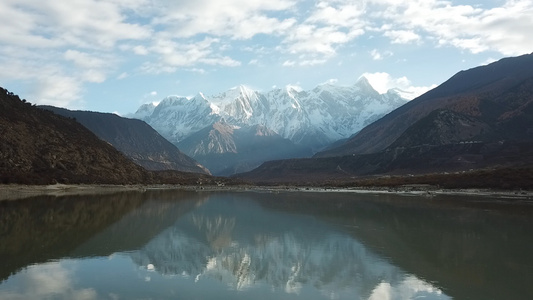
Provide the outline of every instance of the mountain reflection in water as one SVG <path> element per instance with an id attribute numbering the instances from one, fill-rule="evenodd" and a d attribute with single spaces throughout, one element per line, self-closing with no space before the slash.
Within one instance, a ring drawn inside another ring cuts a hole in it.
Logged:
<path id="1" fill-rule="evenodd" d="M 171 227 L 163 232 L 138 251 L 131 253 L 132 260 L 141 266 L 153 266 L 157 272 L 167 275 L 180 275 L 198 282 L 206 278 L 219 280 L 231 288 L 242 291 L 258 286 L 266 286 L 278 292 L 299 294 L 304 288 L 311 294 L 315 290 L 326 298 L 348 298 L 375 299 L 377 293 L 402 293 L 399 299 L 406 299 L 421 295 L 430 295 L 439 299 L 448 299 L 439 290 L 394 266 L 380 258 L 355 239 L 333 227 L 308 216 L 281 213 L 265 210 L 256 203 L 218 199 L 208 203 L 180 219 Z"/>
<path id="2" fill-rule="evenodd" d="M 204 193 L 165 191 L 105 196 L 34 199 L 14 202 L 0 202 L 0 248 L 1 266 L 0 299 L 206 299 L 416 299 L 505 299 L 501 296 L 528 295 L 532 289 L 522 284 L 531 280 L 532 260 L 527 253 L 533 243 L 527 233 L 519 242 L 515 236 L 526 232 L 526 226 L 531 225 L 531 207 L 503 204 L 494 205 L 434 199 L 331 193 Z M 488 253 L 499 253 L 499 260 L 488 257 Z M 492 274 L 497 267 L 502 275 Z M 500 245 L 503 238 L 507 245 Z M 508 277 L 506 281 L 497 276 Z"/>

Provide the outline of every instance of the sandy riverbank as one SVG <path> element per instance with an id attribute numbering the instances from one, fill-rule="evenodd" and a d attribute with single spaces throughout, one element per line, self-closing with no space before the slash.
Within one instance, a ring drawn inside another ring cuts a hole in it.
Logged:
<path id="1" fill-rule="evenodd" d="M 14 200 L 43 195 L 58 196 L 76 195 L 99 194 L 106 194 L 127 191 L 140 190 L 145 189 L 141 186 L 131 186 L 109 185 L 74 185 L 56 184 L 54 185 L 0 185 L 0 201 L 5 200 Z"/>
<path id="2" fill-rule="evenodd" d="M 397 187 L 352 187 L 348 188 L 322 187 L 270 186 L 251 186 L 247 185 L 237 186 L 191 186 L 169 185 L 74 185 L 56 184 L 54 185 L 0 185 L 0 201 L 5 200 L 14 200 L 43 195 L 57 196 L 80 195 L 90 195 L 107 194 L 128 191 L 143 191 L 157 189 L 168 189 L 198 191 L 220 191 L 241 192 L 246 191 L 269 192 L 275 193 L 284 192 L 307 192 L 352 193 L 392 194 L 407 195 L 432 196 L 439 195 L 465 195 L 495 197 L 502 199 L 516 199 L 529 200 L 533 201 L 533 191 L 513 190 L 469 189 L 438 189 L 433 186 L 427 185 L 409 185 Z"/>

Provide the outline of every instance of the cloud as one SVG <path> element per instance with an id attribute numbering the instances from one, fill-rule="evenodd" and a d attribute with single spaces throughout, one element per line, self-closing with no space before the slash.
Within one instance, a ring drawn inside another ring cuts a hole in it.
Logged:
<path id="1" fill-rule="evenodd" d="M 98 299 L 98 295 L 96 291 L 90 288 L 84 289 L 74 289 L 72 279 L 73 276 L 72 271 L 66 268 L 60 263 L 53 262 L 39 265 L 29 266 L 26 270 L 15 275 L 17 279 L 15 282 L 18 288 L 10 290 L 0 291 L 0 298 L 5 299 L 45 299 L 52 298 L 89 300 Z"/>
<path id="2" fill-rule="evenodd" d="M 261 0 L 234 0 L 220 1 L 198 0 L 196 1 L 154 1 L 153 5 L 157 15 L 154 19 L 155 24 L 166 26 L 168 31 L 177 37 L 188 38 L 201 34 L 209 34 L 215 36 L 225 36 L 234 39 L 248 39 L 258 34 L 278 34 L 284 31 L 295 23 L 294 18 L 278 18 L 270 16 L 270 12 L 282 11 L 290 8 L 294 5 L 294 1 L 282 0 L 265 1 Z"/>
<path id="3" fill-rule="evenodd" d="M 0 17 L 3 21 L 3 27 L 0 33 L 0 44 L 9 45 L 0 49 L 0 63 L 6 70 L 0 73 L 0 81 L 22 80 L 27 89 L 27 96 L 37 103 L 61 106 L 80 107 L 83 103 L 83 92 L 85 83 L 100 83 L 105 81 L 109 72 L 118 64 L 113 52 L 116 45 L 125 40 L 141 40 L 150 37 L 151 30 L 147 25 L 130 23 L 125 13 L 129 8 L 119 1 L 74 0 L 63 3 L 51 1 L 5 0 L 0 3 Z"/>
<path id="4" fill-rule="evenodd" d="M 421 37 L 413 31 L 409 30 L 392 30 L 384 32 L 384 35 L 392 40 L 390 41 L 394 44 L 407 44 L 418 41 L 422 38 Z"/>
<path id="5" fill-rule="evenodd" d="M 530 37 L 531 28 L 533 28 L 533 2 L 526 0 L 508 0 L 502 6 L 487 9 L 480 6 L 456 5 L 449 1 L 435 0 L 415 1 L 369 0 L 375 7 L 374 22 L 389 24 L 389 28 L 394 28 L 394 30 L 385 31 L 383 35 L 391 39 L 393 43 L 403 43 L 421 40 L 422 36 L 414 32 L 423 33 L 424 39 L 436 41 L 436 46 L 450 46 L 476 53 L 490 50 L 499 52 L 504 55 L 515 55 L 529 53 L 533 47 L 533 41 Z"/>
<path id="6" fill-rule="evenodd" d="M 282 66 L 285 67 L 292 67 L 296 65 L 296 62 L 295 61 L 287 60 L 283 62 Z"/>
<path id="7" fill-rule="evenodd" d="M 311 65 L 322 64 L 337 53 L 337 48 L 352 41 L 366 32 L 364 30 L 365 22 L 362 17 L 364 12 L 364 4 L 356 4 L 349 1 L 321 1 L 314 6 L 310 15 L 301 23 L 292 27 L 288 30 L 282 43 L 287 48 L 279 48 L 290 53 L 299 55 L 300 65 Z"/>
<path id="8" fill-rule="evenodd" d="M 118 77 L 117 75 L 117 79 L 122 80 L 120 79 L 124 79 L 130 76 L 129 75 L 127 72 L 122 72 Z"/>
<path id="9" fill-rule="evenodd" d="M 64 58 L 66 61 L 70 61 L 74 63 L 78 68 L 83 70 L 81 76 L 81 80 L 89 82 L 96 82 L 96 83 L 105 81 L 106 77 L 106 70 L 113 59 L 109 58 L 104 58 L 98 57 L 93 54 L 68 49 L 64 54 Z"/>
<path id="10" fill-rule="evenodd" d="M 127 22 L 124 13 L 126 7 L 117 2 L 85 0 L 74 0 L 66 2 L 48 1 L 14 0 L 4 0 L 0 6 L 0 19 L 9 21 L 9 27 L 4 24 L 0 39 L 12 45 L 17 45 L 27 47 L 44 47 L 73 46 L 88 48 L 96 48 L 100 47 L 107 48 L 113 47 L 118 41 L 131 39 L 136 40 L 147 38 L 150 34 L 150 29 L 146 26 Z"/>
<path id="11" fill-rule="evenodd" d="M 60 1 L 4 0 L 0 2 L 0 17 L 3 21 L 0 33 L 0 81 L 5 82 L 19 81 L 29 88 L 33 102 L 82 107 L 85 88 L 90 83 L 104 83 L 115 72 L 114 78 L 125 79 L 129 73 L 120 68 L 127 64 L 129 72 L 141 72 L 155 75 L 185 70 L 209 73 L 209 68 L 232 68 L 279 60 L 284 67 L 308 67 L 326 64 L 346 49 L 358 51 L 359 42 L 367 42 L 360 37 L 370 34 L 380 37 L 390 44 L 380 47 L 374 45 L 359 51 L 368 52 L 374 60 L 381 60 L 392 55 L 387 46 L 395 52 L 404 45 L 441 48 L 449 47 L 476 54 L 492 51 L 507 56 L 532 52 L 533 2 L 529 0 L 511 0 L 471 5 L 461 5 L 449 0 L 418 0 L 414 1 L 380 0 L 355 1 L 347 0 L 320 0 L 315 2 L 296 0 L 208 0 L 186 1 L 151 0 L 82 0 Z M 243 52 L 248 52 L 245 60 L 238 57 Z M 260 57 L 250 57 L 251 52 Z"/>
<path id="12" fill-rule="evenodd" d="M 20 56 L 4 56 L 0 49 L 0 75 L 0 79 L 7 80 L 18 80 L 27 88 L 24 96 L 34 103 L 51 105 L 65 107 L 65 106 L 78 107 L 82 106 L 83 77 L 93 80 L 98 80 L 98 75 L 93 73 L 94 78 L 87 78 L 92 75 L 85 72 L 70 74 L 68 69 L 51 59 L 55 52 L 42 51 L 40 57 L 35 59 L 27 58 L 25 52 Z M 58 52 L 56 55 L 62 56 Z"/>
<path id="13" fill-rule="evenodd" d="M 168 73 L 176 72 L 180 68 L 193 66 L 201 64 L 215 66 L 220 66 L 233 67 L 240 66 L 241 62 L 235 60 L 229 57 L 216 53 L 214 45 L 219 43 L 220 39 L 208 38 L 196 42 L 192 41 L 188 43 L 181 43 L 164 34 L 160 34 L 153 42 L 153 44 L 147 49 L 151 52 L 157 54 L 158 59 L 154 62 L 145 62 L 141 68 L 142 72 L 153 74 Z M 198 67 L 196 70 L 200 70 Z"/>
<path id="14" fill-rule="evenodd" d="M 390 51 L 384 51 L 382 52 L 377 49 L 374 49 L 369 52 L 373 60 L 381 60 L 387 57 L 389 57 L 393 55 L 394 54 Z"/>
<path id="15" fill-rule="evenodd" d="M 385 93 L 391 89 L 397 89 L 401 96 L 407 99 L 411 100 L 436 87 L 436 83 L 430 86 L 413 86 L 411 81 L 405 76 L 397 78 L 393 77 L 389 74 L 385 72 L 377 72 L 373 73 L 364 73 L 362 76 L 366 77 L 373 88 L 381 94 Z"/>

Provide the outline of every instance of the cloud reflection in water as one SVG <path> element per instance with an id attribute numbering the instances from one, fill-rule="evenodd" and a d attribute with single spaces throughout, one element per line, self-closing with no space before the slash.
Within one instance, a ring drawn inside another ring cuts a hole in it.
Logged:
<path id="1" fill-rule="evenodd" d="M 72 279 L 75 272 L 72 263 L 51 262 L 43 264 L 30 266 L 16 275 L 16 279 L 11 282 L 12 288 L 0 291 L 0 299 L 9 300 L 15 300 L 22 299 L 26 300 L 39 299 L 73 299 L 86 300 L 99 299 L 95 290 L 91 288 L 86 288 L 78 289 L 74 287 Z"/>

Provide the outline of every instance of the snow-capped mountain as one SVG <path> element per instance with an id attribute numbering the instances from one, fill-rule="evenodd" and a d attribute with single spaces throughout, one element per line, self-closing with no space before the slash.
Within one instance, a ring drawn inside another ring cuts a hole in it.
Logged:
<path id="1" fill-rule="evenodd" d="M 171 96 L 165 98 L 156 106 L 150 103 L 142 106 L 131 117 L 144 120 L 170 141 L 179 147 L 183 147 L 185 153 L 201 161 L 216 175 L 222 175 L 212 169 L 222 169 L 220 165 L 209 165 L 209 161 L 215 161 L 221 159 L 209 156 L 230 153 L 233 159 L 225 161 L 224 169 L 244 172 L 249 170 L 229 164 L 244 160 L 244 150 L 254 148 L 246 143 L 265 144 L 271 143 L 273 134 L 263 135 L 259 132 L 249 138 L 238 138 L 231 135 L 244 132 L 240 128 L 251 128 L 258 125 L 265 132 L 271 132 L 283 139 L 290 141 L 290 149 L 277 149 L 276 153 L 291 153 L 291 156 L 272 155 L 272 146 L 254 150 L 254 162 L 245 164 L 250 170 L 266 160 L 308 156 L 338 140 L 350 137 L 364 127 L 406 102 L 396 91 L 392 90 L 385 94 L 378 94 L 363 76 L 354 85 L 346 87 L 323 84 L 310 91 L 303 91 L 291 86 L 262 93 L 243 86 L 236 87 L 218 95 L 207 97 L 200 93 L 190 98 Z M 224 124 L 225 129 L 221 131 L 219 127 L 213 128 L 213 124 Z M 301 147 L 296 153 L 293 147 Z M 190 141 L 196 141 L 197 145 L 192 145 Z M 236 140 L 241 141 L 237 146 Z"/>
<path id="2" fill-rule="evenodd" d="M 190 135 L 216 122 L 224 120 L 228 124 L 239 126 L 262 125 L 297 144 L 301 144 L 318 149 L 340 139 L 349 137 L 367 125 L 406 102 L 398 93 L 392 90 L 385 94 L 380 94 L 373 89 L 365 77 L 361 77 L 353 86 L 345 87 L 323 84 L 310 91 L 300 91 L 293 87 L 272 90 L 263 94 L 243 86 L 239 86 L 218 95 L 207 97 L 200 93 L 192 98 L 170 96 L 164 99 L 156 106 L 149 104 L 142 105 L 132 117 L 144 120 L 172 142 L 176 144 Z"/>

